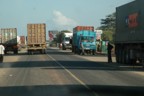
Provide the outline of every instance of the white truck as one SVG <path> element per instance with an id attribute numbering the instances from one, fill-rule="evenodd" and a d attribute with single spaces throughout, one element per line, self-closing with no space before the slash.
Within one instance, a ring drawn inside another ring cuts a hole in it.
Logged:
<path id="1" fill-rule="evenodd" d="M 72 40 L 73 33 L 64 33 L 64 37 L 62 39 L 62 50 L 71 49 L 72 49 L 72 45 L 70 43 L 71 38 Z"/>

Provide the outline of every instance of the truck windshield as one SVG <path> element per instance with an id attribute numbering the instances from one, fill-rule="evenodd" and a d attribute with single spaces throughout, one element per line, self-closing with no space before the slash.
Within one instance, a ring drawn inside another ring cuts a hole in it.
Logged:
<path id="1" fill-rule="evenodd" d="M 70 38 L 69 37 L 65 37 L 65 41 L 70 41 Z"/>
<path id="2" fill-rule="evenodd" d="M 94 37 L 86 36 L 82 36 L 81 39 L 82 42 L 94 42 Z"/>

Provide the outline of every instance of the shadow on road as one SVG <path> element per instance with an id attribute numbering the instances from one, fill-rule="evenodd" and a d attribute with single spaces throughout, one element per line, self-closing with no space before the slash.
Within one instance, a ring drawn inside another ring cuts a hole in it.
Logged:
<path id="1" fill-rule="evenodd" d="M 84 70 L 106 70 L 121 71 L 143 71 L 144 69 L 143 67 L 139 66 L 134 67 L 132 66 L 123 66 L 116 64 L 111 64 L 104 62 L 100 62 L 84 61 L 60 61 L 54 62 L 56 61 L 50 60 L 46 61 L 28 61 L 12 62 L 5 62 L 0 64 L 0 68 L 26 68 L 39 67 L 43 69 L 63 69 L 63 67 L 62 67 L 63 65 L 66 69 L 70 69 L 77 70 L 75 69 Z M 57 62 L 58 62 L 60 63 L 58 64 Z M 62 65 L 59 65 L 60 64 Z"/>
<path id="2" fill-rule="evenodd" d="M 4 87 L 0 87 L 0 96 L 143 96 L 144 92 L 144 87 L 134 86 L 111 86 L 95 85 L 86 85 L 90 88 L 89 89 L 84 87 L 83 85 L 41 85 L 37 86 L 14 86 Z M 99 95 L 96 95 L 97 94 Z"/>

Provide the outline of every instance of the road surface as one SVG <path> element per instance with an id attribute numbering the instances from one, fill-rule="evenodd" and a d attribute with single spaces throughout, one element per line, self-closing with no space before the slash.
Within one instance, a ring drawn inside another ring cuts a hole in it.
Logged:
<path id="1" fill-rule="evenodd" d="M 56 48 L 51 48 L 47 50 L 47 54 L 39 54 L 37 53 L 33 55 L 28 55 L 24 52 L 19 53 L 18 55 L 9 54 L 4 57 L 4 62 L 0 64 L 0 96 L 143 96 L 144 94 L 144 72 L 141 66 L 136 67 L 134 66 L 127 66 L 120 64 L 121 65 L 114 63 L 108 63 L 106 62 L 107 60 L 106 56 L 100 55 L 91 56 L 87 55 L 88 56 L 83 56 L 77 55 L 72 53 L 71 50 L 60 50 Z"/>

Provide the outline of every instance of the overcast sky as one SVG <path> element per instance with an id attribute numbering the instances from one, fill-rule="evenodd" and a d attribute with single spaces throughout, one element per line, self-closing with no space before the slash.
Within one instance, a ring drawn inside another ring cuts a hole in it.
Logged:
<path id="1" fill-rule="evenodd" d="M 47 27 L 47 33 L 49 29 L 50 30 L 72 30 L 75 26 L 79 25 L 94 26 L 95 28 L 100 26 L 100 20 L 104 18 L 108 15 L 114 12 L 116 7 L 127 3 L 134 0 L 0 0 L 0 28 L 17 28 L 18 30 L 18 35 L 27 35 L 27 24 L 30 23 L 46 23 Z"/>

